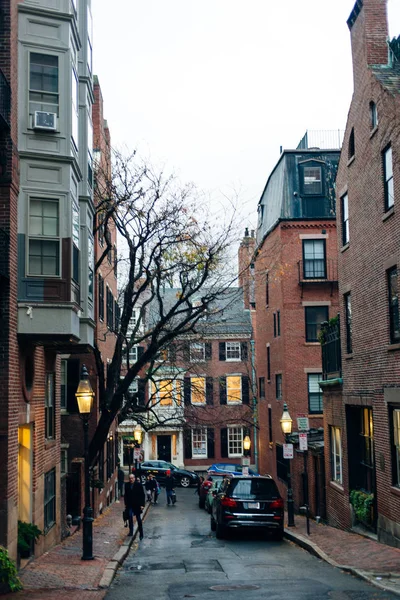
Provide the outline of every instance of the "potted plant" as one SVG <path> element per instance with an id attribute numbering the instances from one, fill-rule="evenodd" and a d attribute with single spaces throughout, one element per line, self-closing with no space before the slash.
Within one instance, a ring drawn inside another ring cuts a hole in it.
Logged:
<path id="1" fill-rule="evenodd" d="M 33 554 L 35 541 L 42 535 L 42 531 L 34 524 L 20 521 L 18 521 L 18 542 L 17 542 L 19 554 L 21 558 L 27 558 Z"/>
<path id="2" fill-rule="evenodd" d="M 369 494 L 360 490 L 351 490 L 350 493 L 350 502 L 353 508 L 353 512 L 355 517 L 357 521 L 368 527 L 372 526 L 373 520 L 373 506 L 374 496 L 373 494 Z"/>

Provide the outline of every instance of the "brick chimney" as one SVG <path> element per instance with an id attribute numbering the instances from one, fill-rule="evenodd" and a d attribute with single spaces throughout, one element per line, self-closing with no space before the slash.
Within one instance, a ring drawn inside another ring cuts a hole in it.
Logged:
<path id="1" fill-rule="evenodd" d="M 351 33 L 352 56 L 353 62 L 353 73 L 354 89 L 356 89 L 363 76 L 368 66 L 377 65 L 386 65 L 388 62 L 388 48 L 387 44 L 388 32 L 387 7 L 387 0 L 357 0 L 348 20 L 347 23 Z"/>
<path id="2" fill-rule="evenodd" d="M 242 241 L 239 248 L 238 255 L 239 281 L 239 286 L 243 288 L 244 300 L 245 309 L 249 309 L 251 305 L 255 302 L 254 295 L 254 278 L 252 264 L 252 259 L 255 248 L 255 233 L 253 229 L 250 235 L 247 227 L 246 229 Z"/>

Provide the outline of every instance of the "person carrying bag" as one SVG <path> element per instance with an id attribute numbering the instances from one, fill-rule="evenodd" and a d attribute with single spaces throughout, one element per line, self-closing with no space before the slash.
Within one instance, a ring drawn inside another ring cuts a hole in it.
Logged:
<path id="1" fill-rule="evenodd" d="M 145 496 L 143 488 L 139 478 L 136 478 L 134 474 L 129 474 L 129 481 L 125 485 L 125 491 L 124 496 L 125 506 L 128 511 L 129 535 L 133 536 L 133 516 L 136 517 L 140 538 L 141 541 L 143 538 L 143 528 L 141 514 L 145 505 Z"/>

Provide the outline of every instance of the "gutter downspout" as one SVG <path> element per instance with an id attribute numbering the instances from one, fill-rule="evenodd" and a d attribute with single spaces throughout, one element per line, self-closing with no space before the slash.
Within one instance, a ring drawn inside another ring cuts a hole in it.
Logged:
<path id="1" fill-rule="evenodd" d="M 255 343 L 254 339 L 250 339 L 251 355 L 251 369 L 252 375 L 251 379 L 252 385 L 252 396 L 253 418 L 253 429 L 254 451 L 254 455 L 256 471 L 258 472 L 259 468 L 258 453 L 258 425 L 257 402 L 257 391 L 256 380 L 255 357 Z"/>

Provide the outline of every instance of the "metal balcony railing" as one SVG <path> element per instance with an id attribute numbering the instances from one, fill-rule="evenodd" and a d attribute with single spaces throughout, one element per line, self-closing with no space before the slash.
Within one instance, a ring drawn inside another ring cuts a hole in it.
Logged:
<path id="1" fill-rule="evenodd" d="M 309 283 L 337 283 L 338 279 L 337 270 L 337 259 L 323 259 L 313 258 L 315 259 L 298 260 L 298 275 L 300 284 Z"/>
<path id="2" fill-rule="evenodd" d="M 340 326 L 340 317 L 338 314 L 337 317 L 321 324 L 321 344 L 322 358 L 323 380 L 338 378 L 342 376 L 341 351 Z"/>
<path id="3" fill-rule="evenodd" d="M 11 99 L 11 88 L 4 74 L 0 68 L 0 128 L 3 124 L 3 126 L 10 127 L 10 121 Z"/>

